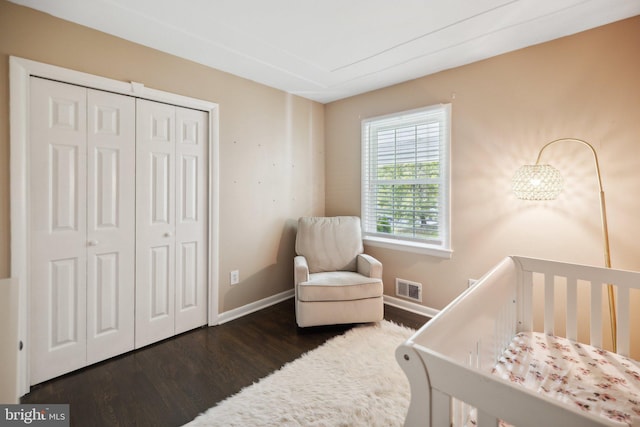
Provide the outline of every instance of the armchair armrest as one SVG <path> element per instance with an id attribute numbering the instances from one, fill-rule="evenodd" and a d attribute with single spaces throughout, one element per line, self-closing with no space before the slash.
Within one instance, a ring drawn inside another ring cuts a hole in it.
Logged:
<path id="1" fill-rule="evenodd" d="M 309 280 L 309 270 L 308 263 L 305 257 L 299 255 L 294 258 L 294 281 L 295 285 Z"/>
<path id="2" fill-rule="evenodd" d="M 369 255 L 365 254 L 359 254 L 357 257 L 357 272 L 368 277 L 375 278 L 382 278 L 382 265 L 380 261 Z"/>

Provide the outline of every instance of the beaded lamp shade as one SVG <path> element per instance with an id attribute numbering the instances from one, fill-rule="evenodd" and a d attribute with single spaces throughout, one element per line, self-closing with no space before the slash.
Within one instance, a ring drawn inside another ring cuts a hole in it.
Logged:
<path id="1" fill-rule="evenodd" d="M 512 187 L 515 194 L 519 199 L 540 201 L 543 200 L 552 200 L 557 198 L 563 187 L 563 180 L 559 171 L 550 165 L 525 165 L 517 170 L 512 180 Z"/>

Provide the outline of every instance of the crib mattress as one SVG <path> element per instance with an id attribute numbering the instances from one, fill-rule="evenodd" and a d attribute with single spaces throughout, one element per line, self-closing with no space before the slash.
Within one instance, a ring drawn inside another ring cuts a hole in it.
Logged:
<path id="1" fill-rule="evenodd" d="M 512 382 L 590 413 L 604 417 L 623 425 L 640 427 L 640 364 L 628 358 L 591 346 L 574 342 L 568 339 L 533 332 L 516 335 L 493 370 L 494 374 Z"/>

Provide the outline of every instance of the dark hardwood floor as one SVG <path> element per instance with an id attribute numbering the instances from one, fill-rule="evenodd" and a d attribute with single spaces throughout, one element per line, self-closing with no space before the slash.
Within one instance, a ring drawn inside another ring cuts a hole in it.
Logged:
<path id="1" fill-rule="evenodd" d="M 70 403 L 71 425 L 76 427 L 95 426 L 180 426 L 223 399 L 264 377 L 331 338 L 347 331 L 352 325 L 300 328 L 295 324 L 293 298 L 260 311 L 215 327 L 203 327 L 32 387 L 31 392 L 22 398 L 22 403 Z M 423 316 L 385 305 L 385 319 L 417 329 L 429 320 Z"/>

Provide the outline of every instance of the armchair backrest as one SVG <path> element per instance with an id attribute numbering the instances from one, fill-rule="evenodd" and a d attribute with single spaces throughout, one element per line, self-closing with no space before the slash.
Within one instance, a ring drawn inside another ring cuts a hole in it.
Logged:
<path id="1" fill-rule="evenodd" d="M 364 251 L 361 234 L 360 218 L 353 216 L 339 216 L 335 217 L 301 217 L 298 221 L 298 225 L 295 249 L 297 254 L 304 256 L 307 260 L 310 273 L 329 271 L 356 271 L 357 256 Z"/>

